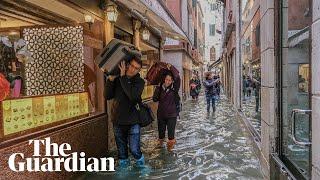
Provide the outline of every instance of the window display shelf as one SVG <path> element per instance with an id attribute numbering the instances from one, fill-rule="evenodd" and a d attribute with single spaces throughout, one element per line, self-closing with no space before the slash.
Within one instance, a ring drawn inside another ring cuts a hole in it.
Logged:
<path id="1" fill-rule="evenodd" d="M 0 106 L 1 108 L 0 114 L 1 122 L 0 131 L 1 129 L 0 137 L 10 136 L 15 134 L 20 133 L 24 134 L 28 130 L 34 129 L 45 125 L 49 125 L 58 122 L 79 117 L 89 115 L 89 109 L 88 92 L 80 92 L 82 93 L 62 94 L 56 95 L 40 96 L 28 97 L 16 99 L 11 99 L 2 101 Z"/>

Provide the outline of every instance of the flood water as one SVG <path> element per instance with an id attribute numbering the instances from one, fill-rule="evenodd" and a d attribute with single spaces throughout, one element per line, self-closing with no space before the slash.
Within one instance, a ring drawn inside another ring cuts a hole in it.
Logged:
<path id="1" fill-rule="evenodd" d="M 256 110 L 256 97 L 254 96 L 250 96 L 252 97 L 246 97 L 246 99 L 242 101 L 242 111 L 245 116 L 250 122 L 251 124 L 260 135 L 261 135 L 261 111 L 260 109 L 257 113 Z"/>
<path id="2" fill-rule="evenodd" d="M 156 148 L 157 130 L 145 131 L 142 136 L 142 150 L 145 156 L 147 168 L 139 168 L 132 166 L 122 172 L 118 171 L 114 173 L 86 173 L 78 179 L 174 179 L 215 179 L 219 180 L 226 179 L 237 179 L 241 180 L 256 179 L 263 179 L 260 169 L 260 164 L 251 141 L 248 133 L 236 115 L 231 105 L 223 95 L 217 105 L 216 112 L 207 114 L 205 100 L 202 95 L 197 102 L 192 100 L 186 102 L 181 113 L 181 117 L 178 121 L 176 129 L 176 137 L 177 143 L 172 153 L 163 148 Z M 131 164 L 135 164 L 132 158 Z"/>

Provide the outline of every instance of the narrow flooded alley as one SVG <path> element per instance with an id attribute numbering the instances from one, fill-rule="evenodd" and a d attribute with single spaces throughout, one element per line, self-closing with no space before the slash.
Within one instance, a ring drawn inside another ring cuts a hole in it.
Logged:
<path id="1" fill-rule="evenodd" d="M 183 106 L 183 110 L 177 124 L 176 133 L 177 143 L 173 152 L 168 152 L 165 147 L 161 149 L 156 148 L 157 130 L 148 131 L 143 133 L 142 138 L 142 149 L 146 157 L 146 164 L 149 166 L 143 169 L 139 169 L 133 166 L 129 167 L 128 171 L 122 172 L 117 171 L 113 174 L 107 173 L 88 173 L 79 178 L 83 180 L 96 179 L 156 179 L 228 179 L 263 179 L 260 169 L 260 164 L 251 141 L 248 133 L 237 116 L 231 105 L 223 95 L 217 105 L 216 113 L 211 112 L 207 114 L 205 100 L 202 95 L 197 102 L 192 100 L 186 102 Z"/>

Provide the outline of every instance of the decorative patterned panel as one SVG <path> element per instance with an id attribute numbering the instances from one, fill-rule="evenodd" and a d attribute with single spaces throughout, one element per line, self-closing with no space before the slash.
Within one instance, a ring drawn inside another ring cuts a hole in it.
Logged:
<path id="1" fill-rule="evenodd" d="M 26 41 L 28 49 L 32 54 L 32 58 L 33 60 L 26 64 L 26 91 L 27 95 L 35 95 L 54 94 L 78 92 L 84 91 L 84 72 L 83 41 L 83 28 L 80 26 L 73 27 L 51 27 L 29 28 L 24 29 L 23 36 Z"/>

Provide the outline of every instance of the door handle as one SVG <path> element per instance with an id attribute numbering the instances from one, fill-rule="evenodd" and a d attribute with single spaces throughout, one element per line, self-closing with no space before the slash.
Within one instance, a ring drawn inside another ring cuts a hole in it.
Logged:
<path id="1" fill-rule="evenodd" d="M 296 135 L 296 114 L 309 114 L 313 111 L 311 110 L 307 110 L 297 109 L 293 109 L 292 112 L 291 116 L 291 120 L 292 124 L 291 129 L 292 140 L 293 140 L 295 144 L 304 146 L 308 146 L 312 144 L 310 141 L 301 141 L 297 140 Z"/>

